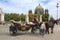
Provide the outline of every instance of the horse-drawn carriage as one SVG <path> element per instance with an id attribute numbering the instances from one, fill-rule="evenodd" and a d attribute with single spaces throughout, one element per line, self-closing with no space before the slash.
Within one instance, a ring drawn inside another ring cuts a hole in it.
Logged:
<path id="1" fill-rule="evenodd" d="M 18 29 L 20 31 L 27 31 L 31 29 L 31 33 L 33 33 L 37 30 L 35 29 L 39 29 L 39 33 L 40 31 L 40 29 L 41 23 L 36 23 L 36 24 L 32 22 L 27 23 L 23 24 L 19 22 L 13 21 L 12 19 L 11 23 L 12 22 L 11 26 L 9 28 L 10 34 L 14 34 L 13 35 L 17 33 Z M 46 26 L 46 32 L 50 33 L 49 32 L 49 28 L 51 28 L 51 33 L 53 33 L 54 26 L 55 22 L 49 21 L 48 23 L 47 21 L 47 25 L 45 22 Z"/>
<path id="2" fill-rule="evenodd" d="M 13 35 L 17 33 L 18 29 L 20 31 L 27 31 L 31 29 L 31 32 L 34 33 L 35 29 L 36 28 L 34 23 L 32 22 L 27 23 L 23 24 L 19 22 L 17 22 L 13 20 L 11 20 L 12 23 L 10 27 L 9 28 L 10 34 L 14 34 Z M 34 27 L 35 27 L 35 28 L 34 29 Z"/>

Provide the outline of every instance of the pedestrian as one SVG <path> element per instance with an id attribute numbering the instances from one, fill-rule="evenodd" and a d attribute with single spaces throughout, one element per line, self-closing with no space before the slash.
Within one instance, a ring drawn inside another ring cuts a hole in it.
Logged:
<path id="1" fill-rule="evenodd" d="M 46 29 L 46 33 L 50 34 L 49 33 L 49 24 L 48 23 L 50 22 L 46 22 L 45 25 Z"/>
<path id="2" fill-rule="evenodd" d="M 45 33 L 46 30 L 45 23 L 44 21 L 41 25 L 40 30 L 40 35 L 43 37 Z"/>

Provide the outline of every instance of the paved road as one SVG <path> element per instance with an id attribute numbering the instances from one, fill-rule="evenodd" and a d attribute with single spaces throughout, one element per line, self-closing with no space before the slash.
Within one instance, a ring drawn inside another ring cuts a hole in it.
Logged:
<path id="1" fill-rule="evenodd" d="M 46 35 L 42 38 L 40 34 L 39 36 L 39 32 L 34 33 L 36 34 L 31 34 L 31 32 L 30 31 L 26 32 L 20 32 L 19 34 L 15 36 L 11 36 L 9 33 L 9 27 L 10 25 L 9 24 L 7 25 L 2 26 L 4 25 L 0 25 L 0 40 L 60 40 L 60 25 L 55 25 L 54 32 L 53 34 L 49 33 L 51 34 L 44 34 Z M 23 33 L 23 34 L 22 35 L 22 33 Z"/>

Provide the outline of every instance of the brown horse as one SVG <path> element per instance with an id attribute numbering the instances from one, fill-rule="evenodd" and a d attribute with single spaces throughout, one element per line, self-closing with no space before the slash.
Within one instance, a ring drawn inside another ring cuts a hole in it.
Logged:
<path id="1" fill-rule="evenodd" d="M 46 34 L 48 32 L 49 35 L 49 28 L 51 28 L 51 33 L 53 33 L 54 26 L 55 22 L 54 21 L 50 21 L 45 23 L 46 25 Z"/>

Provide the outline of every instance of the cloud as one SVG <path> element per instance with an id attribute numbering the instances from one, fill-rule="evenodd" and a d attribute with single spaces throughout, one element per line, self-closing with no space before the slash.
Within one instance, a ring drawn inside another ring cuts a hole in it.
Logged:
<path id="1" fill-rule="evenodd" d="M 25 12 L 25 13 L 30 9 L 34 8 L 33 6 L 36 6 L 38 4 L 38 2 L 36 2 L 36 0 L 33 1 L 33 0 L 24 0 L 23 2 L 22 0 L 9 0 L 9 1 L 7 0 L 6 2 L 5 0 L 1 1 L 1 6 L 0 6 L 1 8 L 4 8 L 4 10 L 5 10 L 9 12 L 10 11 L 10 12 L 14 12 L 15 11 L 16 12 L 17 11 L 18 12 L 20 10 L 20 14 L 21 12 Z M 6 9 L 5 9 L 6 8 Z"/>
<path id="2" fill-rule="evenodd" d="M 20 8 L 20 14 L 22 12 L 26 13 L 30 9 L 34 10 L 38 3 L 39 4 L 39 2 L 44 1 L 44 0 L 41 0 L 41 1 L 40 0 L 1 0 L 1 4 L 2 4 L 1 7 L 2 7 L 3 4 L 3 8 L 4 8 L 4 10 L 8 11 L 8 12 L 14 12 L 15 11 L 16 12 L 16 10 L 18 10 L 17 12 L 19 11 Z M 7 8 L 5 9 L 5 7 L 4 6 L 6 6 Z M 15 9 L 17 9 L 15 10 Z"/>
<path id="3" fill-rule="evenodd" d="M 14 12 L 14 13 L 16 12 L 16 13 L 27 13 L 29 9 L 32 9 L 33 13 L 36 7 L 40 3 L 43 8 L 47 8 L 49 10 L 49 14 L 52 15 L 54 18 L 56 18 L 56 15 L 57 13 L 56 13 L 56 3 L 57 1 L 56 0 L 0 0 L 0 8 L 2 8 L 4 10 L 4 12 L 10 12 L 11 13 L 11 12 Z M 60 0 L 58 0 L 58 2 L 60 6 Z M 59 11 L 60 11 L 60 7 L 59 7 Z M 57 12 L 60 13 L 60 12 Z M 57 14 L 60 15 L 60 14 Z M 60 16 L 59 16 L 60 17 Z"/>
<path id="4" fill-rule="evenodd" d="M 50 15 L 52 15 L 55 19 L 57 18 L 57 8 L 56 8 L 56 0 L 54 0 L 45 5 L 49 10 Z M 58 15 L 60 15 L 59 12 L 60 10 L 58 10 Z M 60 9 L 60 8 L 59 8 Z M 59 16 L 58 17 L 59 17 Z"/>
<path id="5" fill-rule="evenodd" d="M 6 5 L 5 5 L 1 3 L 0 4 L 0 9 L 1 7 L 4 11 L 5 12 L 18 12 L 16 13 L 20 12 L 18 10 L 20 9 L 17 8 Z M 16 9 L 17 9 L 17 10 L 16 11 Z"/>

